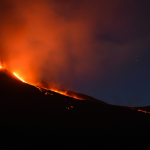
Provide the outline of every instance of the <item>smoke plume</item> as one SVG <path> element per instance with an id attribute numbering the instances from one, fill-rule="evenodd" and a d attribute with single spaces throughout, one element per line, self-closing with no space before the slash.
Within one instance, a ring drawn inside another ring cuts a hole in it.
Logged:
<path id="1" fill-rule="evenodd" d="M 122 0 L 104 0 L 55 0 L 4 0 L 0 2 L 0 60 L 3 66 L 15 72 L 22 77 L 25 81 L 36 84 L 42 84 L 50 87 L 53 86 L 67 90 L 71 90 L 89 95 L 99 99 L 103 98 L 100 93 L 105 93 L 109 88 L 109 83 L 104 83 L 108 78 L 110 79 L 117 75 L 119 71 L 132 61 L 136 56 L 140 57 L 143 52 L 143 49 L 147 47 L 149 40 L 150 29 L 149 31 L 150 20 L 147 24 L 147 17 L 143 18 L 143 15 L 149 12 L 148 1 Z M 107 101 L 109 99 L 105 98 L 103 99 Z"/>

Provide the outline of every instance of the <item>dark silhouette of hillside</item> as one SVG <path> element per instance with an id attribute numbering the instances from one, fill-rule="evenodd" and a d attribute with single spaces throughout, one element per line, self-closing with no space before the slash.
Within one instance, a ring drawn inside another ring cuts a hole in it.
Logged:
<path id="1" fill-rule="evenodd" d="M 34 86 L 30 85 L 19 80 L 12 74 L 7 70 L 1 70 L 0 73 L 0 130 L 1 136 L 6 137 L 26 137 L 31 138 L 44 137 L 48 138 L 55 137 L 67 137 L 71 138 L 78 137 L 89 137 L 96 138 L 100 136 L 113 138 L 117 133 L 119 137 L 120 136 L 133 136 L 138 133 L 148 133 L 150 124 L 150 115 L 125 107 L 111 105 L 104 103 L 98 103 L 95 101 L 86 101 L 79 100 L 56 93 L 52 91 L 48 91 L 43 89 L 43 92 Z M 47 91 L 47 95 L 45 94 Z"/>

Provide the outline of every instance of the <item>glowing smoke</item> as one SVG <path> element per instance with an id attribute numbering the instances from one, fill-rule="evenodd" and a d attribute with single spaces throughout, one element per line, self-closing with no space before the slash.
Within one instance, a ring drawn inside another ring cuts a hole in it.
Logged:
<path id="1" fill-rule="evenodd" d="M 131 10 L 135 1 L 128 1 L 124 0 L 120 2 L 119 0 L 112 1 L 110 0 L 103 1 L 97 0 L 63 0 L 65 1 L 57 0 L 6 0 L 0 2 L 0 51 L 0 58 L 3 66 L 8 68 L 14 72 L 17 72 L 26 81 L 32 83 L 37 83 L 41 84 L 45 82 L 49 84 L 45 86 L 55 86 L 59 88 L 68 89 L 87 94 L 91 94 L 91 96 L 98 98 L 97 93 L 99 93 L 99 82 L 104 79 L 109 69 L 113 69 L 114 72 L 130 62 L 135 55 L 139 55 L 142 51 L 144 42 L 145 48 L 148 42 L 146 32 L 140 32 L 135 36 L 131 33 L 134 23 L 138 23 L 132 19 L 136 17 L 139 10 L 135 7 L 134 14 Z M 126 5 L 130 12 L 123 10 Z M 93 89 L 94 93 L 88 93 Z M 140 3 L 136 5 L 140 7 Z M 141 40 L 141 35 L 143 36 Z"/>

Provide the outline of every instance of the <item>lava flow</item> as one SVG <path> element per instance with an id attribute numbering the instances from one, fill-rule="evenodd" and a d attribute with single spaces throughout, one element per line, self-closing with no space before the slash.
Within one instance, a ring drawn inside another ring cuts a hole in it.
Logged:
<path id="1" fill-rule="evenodd" d="M 69 94 L 67 90 L 64 90 L 53 88 L 48 89 L 43 87 L 36 86 L 34 85 L 36 87 L 42 92 L 44 90 L 51 90 L 52 91 L 60 94 L 63 95 L 74 98 L 80 100 L 86 100 L 82 98 L 76 95 L 75 96 L 75 92 L 74 94 Z M 45 94 L 47 95 L 47 91 Z"/>
<path id="2" fill-rule="evenodd" d="M 50 90 L 57 93 L 70 97 L 80 100 L 85 100 L 83 98 L 79 97 L 74 94 L 68 94 L 68 91 L 67 90 L 63 91 L 58 89 L 48 89 Z"/>
<path id="3" fill-rule="evenodd" d="M 27 83 L 22 79 L 15 73 L 13 73 L 18 79 L 25 83 Z"/>
<path id="4" fill-rule="evenodd" d="M 139 111 L 150 114 L 150 112 L 139 109 L 137 110 Z"/>
<path id="5" fill-rule="evenodd" d="M 42 89 L 49 90 L 50 90 L 57 93 L 70 97 L 80 100 L 84 100 L 83 98 L 76 96 L 78 95 L 72 94 L 68 94 L 68 91 L 67 90 L 63 91 L 65 90 L 55 89 L 57 88 L 53 89 L 55 88 L 47 89 L 42 87 L 42 88 L 41 87 L 28 83 L 25 81 L 15 73 L 13 73 L 17 78 L 23 82 L 34 86 L 40 90 L 41 92 L 42 90 L 41 89 L 44 88 Z"/>
<path id="6" fill-rule="evenodd" d="M 143 110 L 139 109 L 131 108 L 133 110 L 137 110 L 137 111 L 145 113 L 150 114 L 150 112 Z"/>

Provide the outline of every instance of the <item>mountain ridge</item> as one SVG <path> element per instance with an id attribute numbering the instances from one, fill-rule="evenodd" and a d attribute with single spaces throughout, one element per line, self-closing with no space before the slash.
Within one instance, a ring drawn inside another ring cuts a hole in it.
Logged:
<path id="1" fill-rule="evenodd" d="M 19 138 L 20 136 L 25 137 L 32 138 L 43 137 L 47 138 L 62 137 L 91 137 L 95 138 L 99 136 L 107 137 L 108 136 L 112 138 L 114 134 L 123 135 L 134 135 L 142 131 L 149 133 L 150 120 L 150 115 L 125 107 L 93 102 L 91 101 L 78 100 L 73 98 L 62 95 L 53 91 L 49 91 L 49 94 L 45 94 L 46 91 L 41 92 L 36 87 L 22 82 L 18 79 L 14 77 L 11 78 L 9 72 L 6 76 L 6 73 L 2 72 L 0 74 L 0 125 L 0 133 L 4 136 L 15 137 Z"/>

